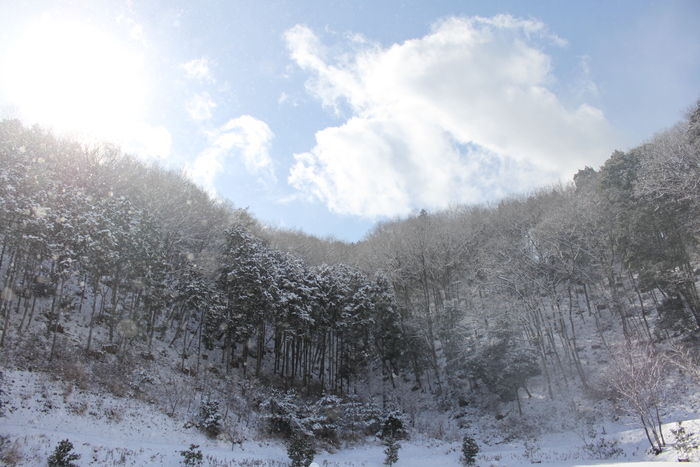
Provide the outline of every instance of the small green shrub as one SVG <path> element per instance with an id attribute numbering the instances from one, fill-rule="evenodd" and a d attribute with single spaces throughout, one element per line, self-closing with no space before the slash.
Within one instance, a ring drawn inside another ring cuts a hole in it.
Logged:
<path id="1" fill-rule="evenodd" d="M 385 447 L 384 453 L 385 455 L 384 465 L 391 466 L 396 463 L 399 459 L 398 453 L 401 446 L 397 439 L 392 436 L 388 436 L 383 439 L 383 443 Z"/>
<path id="2" fill-rule="evenodd" d="M 219 403 L 216 401 L 207 401 L 202 403 L 200 409 L 200 413 L 197 425 L 196 426 L 206 434 L 210 438 L 215 438 L 220 434 L 222 429 L 221 422 L 222 416 L 219 410 Z"/>
<path id="3" fill-rule="evenodd" d="M 52 455 L 48 459 L 48 467 L 79 467 L 71 461 L 74 461 L 80 459 L 80 455 L 71 452 L 75 446 L 67 439 L 61 441 L 55 449 Z"/>
<path id="4" fill-rule="evenodd" d="M 393 411 L 384 417 L 381 426 L 381 430 L 379 437 L 382 439 L 392 438 L 396 440 L 408 439 L 408 433 L 403 415 L 400 411 Z"/>
<path id="5" fill-rule="evenodd" d="M 401 446 L 399 441 L 408 438 L 408 433 L 403 415 L 400 411 L 393 411 L 386 415 L 381 422 L 381 430 L 378 435 L 385 447 L 384 453 L 386 456 L 383 464 L 390 466 L 398 461 L 398 453 Z"/>
<path id="6" fill-rule="evenodd" d="M 290 467 L 307 467 L 313 460 L 316 453 L 306 437 L 299 435 L 295 435 L 288 445 L 287 452 L 289 457 L 292 462 Z"/>
<path id="7" fill-rule="evenodd" d="M 479 447 L 476 441 L 469 435 L 465 435 L 463 439 L 462 446 L 462 455 L 459 461 L 465 466 L 469 466 L 474 465 L 476 461 L 476 457 L 479 451 Z"/>
<path id="8" fill-rule="evenodd" d="M 200 449 L 198 451 L 199 445 L 191 444 L 188 450 L 179 451 L 182 457 L 183 455 L 183 465 L 188 466 L 201 466 L 203 461 L 203 455 Z"/>

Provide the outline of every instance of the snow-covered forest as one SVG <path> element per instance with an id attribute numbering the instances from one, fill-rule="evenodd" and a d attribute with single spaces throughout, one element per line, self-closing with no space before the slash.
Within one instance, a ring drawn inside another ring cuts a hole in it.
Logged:
<path id="1" fill-rule="evenodd" d="M 107 144 L 88 146 L 12 120 L 0 121 L 0 371 L 9 374 L 41 373 L 74 388 L 142 402 L 232 448 L 253 440 L 308 445 L 320 453 L 382 440 L 391 466 L 390 443 L 405 439 L 461 442 L 465 435 L 484 447 L 520 440 L 535 461 L 534 439 L 553 433 L 575 433 L 591 458 L 613 458 L 625 452 L 597 429 L 611 421 L 636 425 L 651 456 L 683 446 L 673 458 L 699 460 L 693 433 L 670 437 L 666 424 L 696 418 L 700 392 L 700 301 L 697 284 L 700 262 L 700 102 L 682 122 L 627 152 L 615 151 L 601 168 L 581 168 L 572 184 L 552 186 L 487 205 L 457 207 L 379 223 L 362 241 L 354 244 L 264 225 L 250 211 L 210 197 L 183 174 L 145 162 Z M 2 432 L 3 421 L 13 410 L 10 382 L 0 378 L 0 461 L 12 466 L 6 455 L 13 437 Z M 493 457 L 476 459 L 484 465 L 506 465 Z"/>

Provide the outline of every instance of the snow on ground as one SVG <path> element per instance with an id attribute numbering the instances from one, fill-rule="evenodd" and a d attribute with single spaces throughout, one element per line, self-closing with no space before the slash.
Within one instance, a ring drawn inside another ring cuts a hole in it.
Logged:
<path id="1" fill-rule="evenodd" d="M 203 466 L 289 466 L 285 447 L 279 443 L 267 441 L 248 441 L 240 445 L 209 440 L 194 427 L 186 428 L 186 420 L 168 417 L 154 406 L 136 399 L 126 399 L 80 390 L 69 383 L 51 380 L 47 374 L 25 371 L 5 371 L 4 376 L 2 415 L 0 419 L 0 435 L 7 440 L 1 457 L 7 460 L 18 459 L 17 465 L 46 465 L 46 459 L 61 440 L 68 439 L 73 443 L 75 452 L 81 455 L 78 466 L 143 466 L 183 466 L 183 456 L 179 453 L 193 444 L 199 445 L 204 457 Z M 653 459 L 645 452 L 647 443 L 640 429 L 614 432 L 625 454 L 616 459 L 600 461 L 588 460 L 582 449 L 583 441 L 572 433 L 550 435 L 529 443 L 516 442 L 489 446 L 482 443 L 477 464 L 489 467 L 522 466 L 537 463 L 566 466 L 585 465 L 622 465 L 647 467 L 671 463 L 678 458 L 672 448 Z M 460 444 L 415 438 L 403 443 L 396 467 L 459 466 Z M 321 466 L 328 467 L 355 466 L 382 466 L 384 459 L 383 447 L 378 441 L 370 441 L 365 445 L 330 453 L 321 451 L 314 460 Z M 688 427 L 698 431 L 698 421 L 688 423 Z M 668 441 L 675 439 L 668 431 Z"/>

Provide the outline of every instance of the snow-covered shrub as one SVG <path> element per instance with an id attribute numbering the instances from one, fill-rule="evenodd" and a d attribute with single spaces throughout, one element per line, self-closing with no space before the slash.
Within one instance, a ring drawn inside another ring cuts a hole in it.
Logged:
<path id="1" fill-rule="evenodd" d="M 188 450 L 179 451 L 183 459 L 183 465 L 188 466 L 201 466 L 203 461 L 203 456 L 202 451 L 198 449 L 200 445 L 191 444 Z"/>
<path id="2" fill-rule="evenodd" d="M 12 357 L 8 358 L 8 362 L 12 361 L 17 368 L 32 371 L 38 368 L 48 368 L 48 359 L 46 358 L 46 340 L 43 333 L 28 333 L 26 338 L 20 341 L 14 349 Z"/>
<path id="3" fill-rule="evenodd" d="M 524 343 L 518 336 L 518 331 L 511 329 L 509 323 L 500 323 L 500 327 L 497 331 L 480 337 L 469 342 L 468 350 L 465 354 L 464 366 L 470 369 L 468 376 L 471 380 L 483 382 L 489 391 L 499 396 L 500 401 L 505 402 L 517 401 L 520 412 L 519 388 L 527 388 L 526 384 L 528 379 L 541 374 L 537 351 L 531 346 Z"/>
<path id="4" fill-rule="evenodd" d="M 383 440 L 390 438 L 397 440 L 406 439 L 408 438 L 408 432 L 406 428 L 406 422 L 403 413 L 399 411 L 392 411 L 385 416 L 382 422 L 379 437 Z"/>
<path id="5" fill-rule="evenodd" d="M 23 455 L 21 449 L 17 440 L 11 443 L 8 436 L 0 435 L 0 464 L 10 466 L 14 466 L 21 465 L 24 456 Z"/>
<path id="6" fill-rule="evenodd" d="M 618 440 L 614 439 L 608 439 L 604 436 L 597 437 L 597 435 L 594 431 L 591 436 L 593 440 L 589 443 L 586 443 L 584 450 L 587 452 L 588 456 L 592 459 L 604 460 L 618 457 L 625 452 L 619 446 Z"/>
<path id="7" fill-rule="evenodd" d="M 78 388 L 84 390 L 88 388 L 90 377 L 85 366 L 81 360 L 81 355 L 74 349 L 70 347 L 66 347 L 61 349 L 60 355 L 52 361 L 51 365 L 48 367 L 48 371 L 63 381 L 75 383 Z"/>
<path id="8" fill-rule="evenodd" d="M 539 455 L 541 448 L 537 439 L 528 440 L 524 442 L 524 448 L 523 457 L 527 459 L 532 463 L 537 463 L 541 462 Z"/>
<path id="9" fill-rule="evenodd" d="M 309 441 L 304 435 L 294 435 L 292 438 L 287 447 L 287 454 L 292 462 L 290 467 L 307 467 L 313 460 L 316 453 Z"/>
<path id="10" fill-rule="evenodd" d="M 663 331 L 669 331 L 677 335 L 681 335 L 689 329 L 693 329 L 693 316 L 686 307 L 682 299 L 678 297 L 667 297 L 657 306 L 658 316 L 656 334 L 661 335 Z"/>
<path id="11" fill-rule="evenodd" d="M 308 414 L 308 409 L 297 397 L 295 392 L 291 391 L 283 393 L 273 390 L 267 400 L 261 404 L 261 409 L 266 412 L 263 418 L 266 422 L 270 434 L 280 437 L 284 439 L 288 439 L 297 434 L 308 436 L 312 434 L 306 427 L 305 420 Z"/>
<path id="12" fill-rule="evenodd" d="M 339 425 L 344 413 L 344 409 L 342 401 L 339 397 L 331 395 L 326 395 L 310 406 L 310 413 L 302 421 L 307 430 L 311 431 L 316 439 L 324 440 L 335 444 L 337 440 Z"/>
<path id="13" fill-rule="evenodd" d="M 384 465 L 390 466 L 398 462 L 399 457 L 398 454 L 401 445 L 398 440 L 390 436 L 384 438 L 383 443 L 385 446 L 384 452 L 385 456 Z"/>
<path id="14" fill-rule="evenodd" d="M 339 429 L 339 436 L 346 439 L 353 439 L 359 436 L 375 435 L 380 430 L 383 417 L 381 408 L 372 401 L 362 401 L 356 396 L 349 396 L 343 403 L 342 407 L 343 411 L 342 418 Z"/>
<path id="15" fill-rule="evenodd" d="M 198 420 L 196 426 L 206 434 L 209 438 L 216 438 L 221 432 L 221 422 L 222 416 L 219 410 L 219 402 L 210 400 L 202 403 Z"/>
<path id="16" fill-rule="evenodd" d="M 67 404 L 67 409 L 69 413 L 74 414 L 80 416 L 84 416 L 87 411 L 88 407 L 88 403 L 84 401 L 77 402 L 72 402 Z"/>
<path id="17" fill-rule="evenodd" d="M 148 388 L 157 383 L 153 376 L 151 370 L 144 368 L 140 368 L 133 373 L 132 378 L 130 385 L 133 390 L 138 394 L 142 394 L 146 393 Z"/>
<path id="18" fill-rule="evenodd" d="M 672 433 L 676 439 L 676 442 L 673 446 L 678 455 L 678 462 L 690 462 L 693 455 L 697 453 L 700 447 L 700 443 L 696 437 L 695 433 L 687 431 L 679 420 L 677 428 L 671 428 Z"/>
<path id="19" fill-rule="evenodd" d="M 94 362 L 92 372 L 94 376 L 94 380 L 109 392 L 117 397 L 125 397 L 129 395 L 130 388 L 128 383 L 132 378 L 132 372 L 136 366 L 133 361 L 128 355 L 124 355 L 120 360 L 110 355 L 105 361 L 100 361 Z"/>
<path id="20" fill-rule="evenodd" d="M 79 460 L 81 456 L 72 452 L 73 448 L 73 444 L 67 439 L 60 441 L 60 442 L 52 454 L 48 459 L 48 467 L 76 467 L 78 466 L 71 461 Z"/>
<path id="21" fill-rule="evenodd" d="M 616 349 L 616 356 L 604 375 L 603 382 L 610 387 L 619 407 L 637 420 L 645 432 L 652 451 L 658 454 L 662 452 L 666 443 L 661 428 L 660 413 L 663 413 L 662 407 L 667 401 L 665 394 L 666 387 L 664 381 L 668 372 L 668 365 L 662 354 L 650 345 L 633 348 L 624 348 Z"/>
<path id="22" fill-rule="evenodd" d="M 286 439 L 298 434 L 337 446 L 340 439 L 354 439 L 358 436 L 375 435 L 381 432 L 383 418 L 381 414 L 381 409 L 374 404 L 360 401 L 358 397 L 351 397 L 345 400 L 333 395 L 325 395 L 312 403 L 308 403 L 299 398 L 294 391 L 284 392 L 273 391 L 261 405 L 263 414 L 262 419 L 269 434 Z"/>
<path id="23" fill-rule="evenodd" d="M 406 424 L 403 413 L 397 410 L 389 413 L 383 418 L 381 425 L 381 429 L 378 435 L 385 447 L 384 454 L 386 455 L 384 465 L 390 466 L 398 461 L 398 452 L 401 447 L 399 440 L 408 439 L 408 432 L 406 428 Z"/>
<path id="24" fill-rule="evenodd" d="M 532 417 L 524 416 L 520 416 L 516 413 L 507 414 L 496 422 L 496 426 L 499 432 L 506 441 L 531 439 L 542 434 L 542 426 Z"/>
<path id="25" fill-rule="evenodd" d="M 157 384 L 151 389 L 154 396 L 164 408 L 167 415 L 174 418 L 180 408 L 190 395 L 188 390 L 189 388 L 178 377 L 169 377 L 163 381 Z"/>
<path id="26" fill-rule="evenodd" d="M 468 434 L 463 437 L 461 452 L 462 450 L 462 456 L 460 457 L 460 461 L 463 465 L 468 466 L 475 464 L 476 460 L 476 456 L 479 451 L 479 447 L 476 441 Z"/>

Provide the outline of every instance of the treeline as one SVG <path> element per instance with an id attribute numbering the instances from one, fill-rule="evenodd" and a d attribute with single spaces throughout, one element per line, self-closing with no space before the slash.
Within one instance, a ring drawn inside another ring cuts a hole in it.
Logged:
<path id="1" fill-rule="evenodd" d="M 56 357 L 58 340 L 66 338 L 69 327 L 71 342 L 92 357 L 104 350 L 121 354 L 142 349 L 151 353 L 157 340 L 179 350 L 182 370 L 193 373 L 204 369 L 201 362 L 224 374 L 237 367 L 245 374 L 268 377 L 281 387 L 303 386 L 310 393 L 345 393 L 355 376 L 371 363 L 378 363 L 389 378 L 399 371 L 402 344 L 398 313 L 389 282 L 381 276 L 374 278 L 343 264 L 307 266 L 300 259 L 273 249 L 256 234 L 264 229 L 248 212 L 211 199 L 182 174 L 146 164 L 107 146 L 87 147 L 56 137 L 38 127 L 25 128 L 17 121 L 0 122 L 0 241 L 0 284 L 2 295 L 0 347 L 20 342 L 39 324 L 47 336 L 49 362 Z"/>
<path id="2" fill-rule="evenodd" d="M 602 167 L 579 170 L 573 184 L 546 188 L 485 206 L 465 206 L 379 223 L 360 244 L 350 244 L 262 226 L 246 211 L 211 199 L 184 175 L 139 161 L 110 146 L 86 147 L 11 120 L 0 122 L 0 284 L 2 295 L 0 346 L 6 349 L 40 333 L 45 342 L 48 360 L 55 358 L 65 340 L 91 358 L 106 348 L 121 355 L 136 351 L 148 354 L 165 345 L 178 351 L 181 371 L 230 373 L 235 371 L 279 388 L 297 388 L 308 394 L 346 394 L 371 377 L 381 378 L 385 392 L 409 381 L 415 390 L 452 404 L 477 386 L 519 406 L 521 391 L 529 395 L 528 378 L 540 375 L 551 398 L 563 384 L 591 385 L 602 373 L 590 350 L 600 348 L 614 362 L 616 355 L 633 355 L 638 345 L 698 334 L 700 309 L 696 280 L 700 209 L 700 104 L 686 120 L 629 152 L 615 151 Z"/>
<path id="3" fill-rule="evenodd" d="M 558 384 L 564 386 L 574 381 L 586 388 L 625 356 L 637 366 L 640 348 L 672 338 L 696 336 L 700 328 L 700 311 L 697 288 L 698 238 L 700 223 L 700 103 L 686 120 L 628 152 L 615 151 L 599 170 L 587 167 L 576 174 L 573 185 L 546 187 L 535 193 L 510 197 L 490 206 L 461 207 L 429 214 L 424 211 L 407 219 L 379 224 L 360 246 L 362 263 L 367 270 L 384 272 L 390 277 L 398 304 L 403 314 L 416 384 L 450 391 L 455 397 L 482 382 L 504 400 L 517 400 L 520 388 L 528 393 L 527 378 L 541 374 L 551 398 Z M 591 348 L 604 350 L 607 366 L 591 361 Z M 591 337 L 591 322 L 598 331 Z"/>
<path id="4" fill-rule="evenodd" d="M 288 388 L 298 385 L 319 394 L 329 391 L 340 394 L 345 393 L 353 379 L 371 363 L 378 363 L 390 379 L 400 363 L 402 341 L 398 311 L 388 280 L 380 276 L 371 281 L 360 270 L 341 264 L 308 268 L 300 260 L 271 249 L 239 225 L 225 231 L 220 268 L 217 273 L 215 285 L 221 301 L 219 306 L 204 305 L 203 321 L 205 328 L 202 340 L 208 351 L 221 343 L 222 363 L 225 368 L 241 365 L 245 375 L 249 359 L 254 358 L 254 376 L 261 376 L 265 370 Z M 236 346 L 243 346 L 237 361 Z"/>

